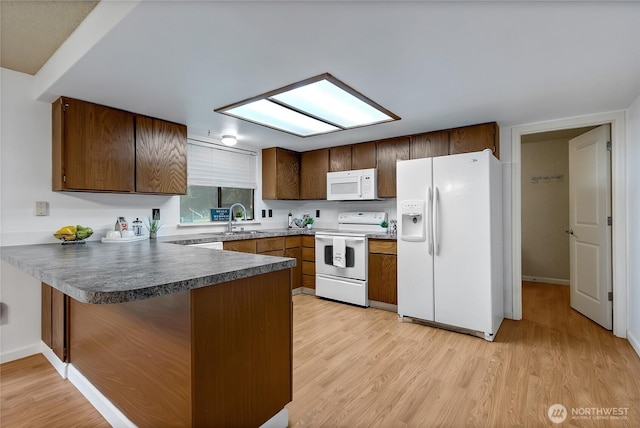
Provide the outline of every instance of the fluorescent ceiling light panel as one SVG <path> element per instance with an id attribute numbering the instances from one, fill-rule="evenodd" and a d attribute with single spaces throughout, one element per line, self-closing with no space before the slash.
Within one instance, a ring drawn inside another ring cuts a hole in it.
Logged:
<path id="1" fill-rule="evenodd" d="M 227 114 L 243 119 L 287 132 L 302 136 L 307 136 L 332 132 L 340 129 L 336 126 L 320 121 L 265 99 L 261 99 L 256 101 L 233 108 L 226 111 Z"/>
<path id="2" fill-rule="evenodd" d="M 215 111 L 279 130 L 304 137 L 397 120 L 400 118 L 377 104 L 327 73 L 321 75 L 224 107 L 215 110 Z"/>
<path id="3" fill-rule="evenodd" d="M 368 125 L 393 120 L 393 118 L 325 79 L 270 97 L 296 109 L 336 124 L 343 128 L 350 128 Z"/>

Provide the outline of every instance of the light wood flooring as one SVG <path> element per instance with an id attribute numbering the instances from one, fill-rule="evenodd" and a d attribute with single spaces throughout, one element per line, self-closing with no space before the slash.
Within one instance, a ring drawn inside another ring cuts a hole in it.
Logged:
<path id="1" fill-rule="evenodd" d="M 524 282 L 523 292 L 524 312 L 522 321 L 505 320 L 494 342 L 398 320 L 396 314 L 371 308 L 365 309 L 327 301 L 306 295 L 294 295 L 294 399 L 288 406 L 290 427 L 375 427 L 552 426 L 546 414 L 551 404 L 563 404 L 568 410 L 592 408 L 628 408 L 625 419 L 580 419 L 570 416 L 562 426 L 640 426 L 640 360 L 626 340 L 618 338 L 569 308 L 569 287 Z M 109 426 L 69 382 L 61 379 L 40 354 L 0 366 L 0 427 L 28 427 Z"/>

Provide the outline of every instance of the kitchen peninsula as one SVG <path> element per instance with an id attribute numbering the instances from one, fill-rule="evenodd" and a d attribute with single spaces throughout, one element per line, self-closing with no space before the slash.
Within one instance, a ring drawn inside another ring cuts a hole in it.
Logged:
<path id="1" fill-rule="evenodd" d="M 66 362 L 83 376 L 137 426 L 259 426 L 281 411 L 292 398 L 292 326 L 290 269 L 295 266 L 295 259 L 222 251 L 216 251 L 146 240 L 123 244 L 105 244 L 90 242 L 80 245 L 43 244 L 0 248 L 2 259 L 41 281 L 64 294 L 66 326 Z"/>

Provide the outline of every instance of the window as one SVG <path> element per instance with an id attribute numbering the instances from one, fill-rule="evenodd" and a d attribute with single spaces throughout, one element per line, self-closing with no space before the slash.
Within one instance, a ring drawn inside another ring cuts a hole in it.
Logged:
<path id="1" fill-rule="evenodd" d="M 209 143 L 188 139 L 188 180 L 187 195 L 180 196 L 180 223 L 211 222 L 210 212 L 211 208 L 229 208 L 233 203 L 240 202 L 247 210 L 247 219 L 254 219 L 254 191 L 256 187 L 256 153 L 248 150 L 226 148 Z"/>

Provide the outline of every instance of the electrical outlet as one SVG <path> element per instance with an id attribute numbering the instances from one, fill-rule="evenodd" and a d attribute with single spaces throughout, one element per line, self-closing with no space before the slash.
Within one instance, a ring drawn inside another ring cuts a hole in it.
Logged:
<path id="1" fill-rule="evenodd" d="M 320 217 L 320 210 L 318 209 L 317 208 L 315 217 L 318 218 Z"/>
<path id="2" fill-rule="evenodd" d="M 265 218 L 266 216 L 266 211 L 267 210 L 263 209 L 262 208 L 261 213 L 262 218 Z"/>
<path id="3" fill-rule="evenodd" d="M 36 201 L 36 216 L 48 216 L 49 214 L 49 206 L 48 202 L 44 201 Z"/>
<path id="4" fill-rule="evenodd" d="M 268 217 L 270 217 L 270 219 L 273 215 L 272 209 L 269 209 L 268 212 Z"/>
<path id="5" fill-rule="evenodd" d="M 160 220 L 160 209 L 155 208 L 153 209 L 152 210 L 152 219 L 155 220 Z"/>

